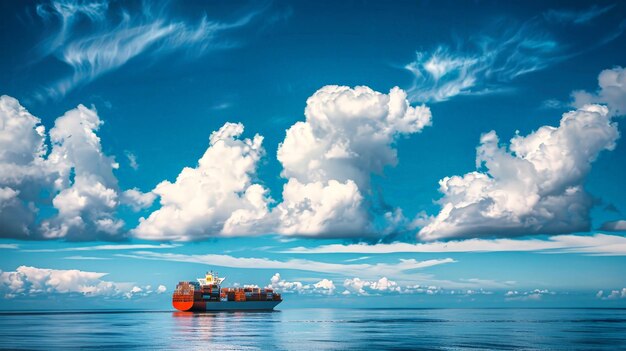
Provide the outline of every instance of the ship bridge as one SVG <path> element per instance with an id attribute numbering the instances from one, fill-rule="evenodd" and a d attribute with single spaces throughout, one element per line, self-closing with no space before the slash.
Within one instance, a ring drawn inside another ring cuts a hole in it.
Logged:
<path id="1" fill-rule="evenodd" d="M 217 272 L 209 271 L 211 272 L 207 272 L 205 278 L 197 278 L 198 283 L 202 286 L 211 285 L 221 285 L 225 278 L 219 278 Z"/>

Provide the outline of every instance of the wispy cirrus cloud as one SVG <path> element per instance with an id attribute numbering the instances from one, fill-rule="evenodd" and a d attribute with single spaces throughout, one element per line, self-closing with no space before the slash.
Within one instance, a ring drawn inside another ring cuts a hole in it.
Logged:
<path id="1" fill-rule="evenodd" d="M 218 41 L 216 37 L 225 31 L 246 25 L 256 16 L 257 12 L 252 12 L 240 18 L 227 22 L 222 22 L 209 19 L 206 14 L 194 21 L 172 18 L 164 6 L 156 7 L 145 1 L 137 8 L 124 8 L 108 1 L 99 1 L 54 0 L 48 3 L 37 5 L 36 12 L 46 25 L 46 33 L 50 34 L 42 40 L 38 49 L 41 58 L 51 56 L 72 67 L 72 74 L 47 85 L 38 97 L 42 99 L 46 97 L 60 98 L 76 87 L 90 82 L 102 75 L 120 68 L 132 59 L 141 56 L 151 59 L 158 59 L 165 55 L 178 52 L 192 56 L 199 56 L 213 49 L 231 47 L 232 43 Z"/>
<path id="2" fill-rule="evenodd" d="M 454 47 L 440 45 L 431 51 L 417 51 L 415 60 L 404 67 L 414 75 L 414 83 L 408 91 L 411 100 L 420 102 L 445 101 L 457 95 L 482 95 L 506 91 L 505 84 L 522 75 L 543 69 L 564 58 L 564 54 L 555 38 L 548 33 L 538 29 L 538 20 L 534 19 L 520 25 L 512 25 L 503 21 L 494 27 L 496 28 L 472 37 L 466 42 L 460 42 Z M 501 33 L 495 35 L 490 33 Z"/>
<path id="3" fill-rule="evenodd" d="M 626 256 L 626 237 L 618 235 L 596 234 L 591 236 L 573 235 L 559 235 L 541 239 L 537 238 L 525 239 L 473 239 L 433 242 L 412 244 L 399 242 L 387 244 L 382 243 L 373 245 L 361 244 L 351 244 L 347 245 L 335 244 L 309 248 L 303 247 L 296 247 L 281 252 L 284 253 L 316 254 L 329 253 L 348 253 L 371 254 L 406 253 L 442 253 L 465 252 L 530 252 L 553 253 L 566 253 L 605 256 Z"/>
<path id="4" fill-rule="evenodd" d="M 581 10 L 561 9 L 558 10 L 554 9 L 545 12 L 543 15 L 547 20 L 563 23 L 571 23 L 577 25 L 581 25 L 587 23 L 600 16 L 606 13 L 617 5 L 613 4 L 612 5 L 604 6 L 593 5 L 589 8 Z"/>
<path id="5" fill-rule="evenodd" d="M 414 82 L 408 90 L 410 99 L 414 102 L 436 102 L 448 100 L 456 96 L 483 95 L 508 92 L 516 88 L 510 84 L 521 76 L 545 69 L 558 63 L 608 43 L 621 36 L 626 29 L 626 20 L 615 25 L 611 23 L 602 23 L 601 36 L 592 39 L 571 41 L 572 32 L 587 30 L 579 25 L 585 23 L 589 24 L 595 19 L 610 10 L 614 6 L 600 7 L 594 6 L 586 10 L 552 10 L 521 23 L 509 18 L 500 19 L 493 25 L 473 35 L 466 40 L 457 39 L 455 45 L 441 44 L 430 50 L 416 51 L 416 59 L 403 67 L 414 75 Z M 562 37 L 563 26 L 568 26 L 568 37 Z"/>
<path id="6" fill-rule="evenodd" d="M 137 159 L 137 156 L 133 153 L 131 151 L 125 150 L 124 153 L 128 161 L 129 166 L 134 170 L 136 170 L 140 167 L 139 166 Z"/>
<path id="7" fill-rule="evenodd" d="M 52 249 L 25 249 L 20 251 L 27 252 L 59 252 L 82 251 L 99 251 L 106 250 L 104 251 L 115 250 L 134 250 L 157 249 L 164 249 L 175 248 L 181 246 L 178 244 L 114 244 L 116 245 L 110 244 L 112 245 L 98 245 L 88 246 L 68 247 Z"/>
<path id="8" fill-rule="evenodd" d="M 70 256 L 64 257 L 64 259 L 69 260 L 110 260 L 111 258 L 102 257 L 90 256 L 83 256 L 78 255 L 74 256 Z"/>
<path id="9" fill-rule="evenodd" d="M 213 266 L 253 269 L 283 269 L 335 274 L 345 276 L 364 276 L 369 277 L 392 276 L 408 276 L 412 270 L 422 269 L 438 265 L 457 262 L 451 258 L 435 259 L 420 261 L 413 259 L 400 259 L 398 263 L 354 264 L 342 264 L 300 259 L 290 259 L 285 261 L 263 258 L 239 257 L 217 254 L 193 255 L 144 251 L 138 251 L 131 254 L 119 254 L 115 256 L 122 257 L 152 260 L 170 261 L 205 264 Z"/>

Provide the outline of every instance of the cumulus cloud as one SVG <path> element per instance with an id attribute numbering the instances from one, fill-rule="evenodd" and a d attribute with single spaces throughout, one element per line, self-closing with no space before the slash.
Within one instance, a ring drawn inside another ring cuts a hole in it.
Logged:
<path id="1" fill-rule="evenodd" d="M 41 222 L 41 235 L 46 238 L 64 238 L 76 240 L 86 239 L 86 235 L 96 238 L 108 239 L 120 236 L 124 222 L 115 218 L 115 212 L 119 203 L 119 192 L 117 180 L 112 171 L 119 168 L 113 157 L 103 154 L 100 139 L 96 133 L 102 123 L 96 111 L 80 105 L 66 113 L 55 121 L 55 125 L 50 131 L 50 138 L 52 149 L 46 160 L 48 168 L 56 177 L 54 181 L 54 189 L 58 191 L 52 202 L 58 213 L 55 217 Z"/>
<path id="2" fill-rule="evenodd" d="M 607 294 L 605 295 L 603 290 L 598 291 L 596 295 L 597 298 L 604 300 L 609 300 L 626 299 L 626 288 L 622 288 L 621 290 L 613 290 Z"/>
<path id="3" fill-rule="evenodd" d="M 481 288 L 471 289 L 445 289 L 439 286 L 432 285 L 406 284 L 403 285 L 386 277 L 383 277 L 377 280 L 369 280 L 356 277 L 355 278 L 345 279 L 343 285 L 345 289 L 341 294 L 344 295 L 353 295 L 366 296 L 392 294 L 414 294 L 437 295 L 441 294 L 466 296 L 473 295 L 489 295 L 494 293 Z M 484 283 L 484 281 L 477 281 L 475 283 Z"/>
<path id="4" fill-rule="evenodd" d="M 438 202 L 443 209 L 418 231 L 422 240 L 433 240 L 444 238 L 482 236 L 510 236 L 536 233 L 555 234 L 590 230 L 589 212 L 592 205 L 591 197 L 585 192 L 583 185 L 592 163 L 602 150 L 612 150 L 619 135 L 616 123 L 612 122 L 607 108 L 599 105 L 585 105 L 579 109 L 564 114 L 558 127 L 544 126 L 526 136 L 518 135 L 512 138 L 508 148 L 500 144 L 498 137 L 494 131 L 482 135 L 477 152 L 476 165 L 480 169 L 461 176 L 446 177 L 440 181 L 440 190 L 444 195 Z"/>
<path id="5" fill-rule="evenodd" d="M 609 231 L 626 231 L 626 220 L 619 220 L 615 221 L 612 221 L 606 222 L 601 225 L 600 230 Z"/>
<path id="6" fill-rule="evenodd" d="M 333 295 L 336 288 L 332 280 L 323 279 L 314 284 L 304 284 L 298 281 L 291 282 L 289 281 L 283 280 L 278 272 L 271 277 L 270 284 L 265 287 L 270 288 L 280 293 L 295 293 L 302 294 L 325 295 Z"/>
<path id="7" fill-rule="evenodd" d="M 115 212 L 118 205 L 118 186 L 113 171 L 118 165 L 113 158 L 103 153 L 100 140 L 96 133 L 102 123 L 96 111 L 81 105 L 67 112 L 56 120 L 53 128 L 47 134 L 39 119 L 32 115 L 14 98 L 1 96 L 0 103 L 0 222 L 3 228 L 0 234 L 4 237 L 31 238 L 61 238 L 80 240 L 93 238 L 108 239 L 121 237 L 123 222 L 115 218 Z M 50 201 L 57 214 L 40 221 L 35 220 L 41 206 L 50 206 Z M 49 153 L 46 143 L 46 136 L 50 137 L 51 149 Z"/>
<path id="8" fill-rule="evenodd" d="M 441 294 L 464 295 L 491 294 L 493 292 L 480 289 L 445 289 L 438 286 L 431 285 L 409 284 L 402 285 L 397 282 L 384 277 L 377 279 L 362 279 L 357 277 L 345 279 L 342 285 L 343 289 L 338 289 L 333 281 L 325 278 L 313 284 L 307 284 L 297 281 L 289 281 L 282 279 L 280 274 L 276 273 L 271 279 L 270 284 L 265 288 L 271 288 L 280 293 L 293 293 L 307 295 L 333 295 L 337 294 L 345 296 L 349 295 L 366 296 L 397 294 L 419 294 L 434 295 Z"/>
<path id="9" fill-rule="evenodd" d="M 606 104 L 611 115 L 618 116 L 626 114 L 626 69 L 619 67 L 614 67 L 616 68 L 603 70 L 598 77 L 599 88 L 595 93 L 591 93 L 581 90 L 572 92 L 573 101 L 572 105 L 578 108 L 588 104 L 597 103 L 602 104 Z"/>
<path id="10" fill-rule="evenodd" d="M 373 173 L 381 174 L 386 166 L 395 166 L 397 162 L 397 152 L 393 144 L 397 137 L 419 132 L 431 123 L 431 111 L 425 106 L 412 107 L 407 100 L 406 92 L 398 88 L 392 88 L 388 94 L 383 94 L 366 87 L 325 86 L 312 95 L 307 101 L 305 112 L 305 121 L 296 123 L 288 129 L 284 140 L 279 146 L 277 156 L 283 167 L 282 176 L 288 180 L 283 189 L 283 200 L 274 211 L 278 219 L 278 232 L 289 235 L 320 236 L 361 236 L 373 233 L 369 210 L 370 178 Z"/>
<path id="11" fill-rule="evenodd" d="M 39 118 L 32 115 L 14 98 L 4 95 L 0 99 L 0 235 L 5 237 L 28 238 L 34 229 L 37 212 L 37 203 L 39 195 L 49 181 L 44 158 L 48 148 L 45 143 L 46 131 Z"/>
<path id="12" fill-rule="evenodd" d="M 155 7 L 148 3 L 141 3 L 139 8 L 120 8 L 105 1 L 54 0 L 48 3 L 39 4 L 36 9 L 37 14 L 44 22 L 46 35 L 39 46 L 40 58 L 53 57 L 71 67 L 73 71 L 71 75 L 60 79 L 47 87 L 45 93 L 54 98 L 61 97 L 76 87 L 87 83 L 106 73 L 116 70 L 135 58 L 141 57 L 155 59 L 177 52 L 197 57 L 213 49 L 228 47 L 218 42 L 217 37 L 226 30 L 246 25 L 254 17 L 254 13 L 228 23 L 209 20 L 206 14 L 193 23 L 180 19 L 170 18 L 168 9 Z"/>
<path id="13" fill-rule="evenodd" d="M 305 111 L 306 120 L 295 124 L 287 130 L 285 140 L 279 145 L 277 156 L 283 167 L 281 175 L 288 180 L 283 189 L 281 202 L 274 206 L 268 190 L 260 184 L 253 182 L 258 162 L 264 154 L 261 135 L 256 135 L 251 139 L 239 139 L 245 127 L 241 124 L 228 123 L 211 135 L 209 147 L 195 168 L 184 168 L 174 183 L 163 181 L 152 192 L 160 197 L 161 208 L 141 220 L 133 232 L 138 238 L 164 240 L 197 240 L 215 236 L 244 235 L 275 232 L 286 235 L 338 237 L 374 235 L 370 211 L 370 178 L 373 173 L 381 174 L 386 166 L 394 166 L 397 162 L 397 153 L 393 145 L 397 137 L 418 132 L 431 123 L 430 110 L 424 106 L 412 107 L 406 99 L 406 92 L 394 87 L 387 95 L 365 87 L 325 86 L 308 99 Z"/>
<path id="14" fill-rule="evenodd" d="M 455 295 L 459 296 L 482 295 L 490 295 L 494 292 L 478 288 L 467 289 L 449 288 L 444 288 L 440 286 L 433 285 L 413 284 L 401 284 L 393 280 L 383 277 L 377 280 L 369 280 L 356 277 L 343 280 L 343 290 L 340 295 L 351 295 L 364 296 L 410 294 L 437 295 Z M 476 283 L 485 283 L 483 281 Z"/>
<path id="15" fill-rule="evenodd" d="M 373 293 L 380 292 L 401 292 L 402 290 L 395 281 L 390 280 L 386 277 L 382 277 L 377 281 L 371 281 L 363 280 L 359 278 L 345 279 L 343 285 L 346 290 L 351 293 L 356 293 L 360 295 L 369 295 Z"/>
<path id="16" fill-rule="evenodd" d="M 194 168 L 185 167 L 174 182 L 164 181 L 145 194 L 136 188 L 120 191 L 114 172 L 119 166 L 113 157 L 104 154 L 97 132 L 102 123 L 96 111 L 81 105 L 58 118 L 49 133 L 51 149 L 47 154 L 44 129 L 37 118 L 31 115 L 13 98 L 3 97 L 3 118 L 12 122 L 18 129 L 6 127 L 6 136 L 1 142 L 11 143 L 18 136 L 23 144 L 20 154 L 6 152 L 2 155 L 3 173 L 0 185 L 0 218 L 14 225 L 6 236 L 23 237 L 64 238 L 73 240 L 121 238 L 125 235 L 124 222 L 115 217 L 119 204 L 127 205 L 136 211 L 150 207 L 158 196 L 160 207 L 141 220 L 132 232 L 136 237 L 154 240 L 199 240 L 216 236 L 245 235 L 276 232 L 288 235 L 342 237 L 374 235 L 384 231 L 374 227 L 370 182 L 372 174 L 382 174 L 385 167 L 398 163 L 394 141 L 401 136 L 419 132 L 431 123 L 431 111 L 425 106 L 412 107 L 409 103 L 403 90 L 394 87 L 387 95 L 366 87 L 325 86 L 307 100 L 306 120 L 292 125 L 278 149 L 278 159 L 283 166 L 282 176 L 288 180 L 283 189 L 282 201 L 272 208 L 273 202 L 266 187 L 254 181 L 257 165 L 264 153 L 261 135 L 242 139 L 243 124 L 227 123 L 209 137 L 209 146 Z M 36 197 L 43 192 L 29 183 L 49 190 L 56 215 L 35 222 L 37 211 Z M 383 215 L 383 220 L 396 225 L 397 210 Z"/>
<path id="17" fill-rule="evenodd" d="M 262 145 L 263 138 L 257 134 L 251 139 L 238 139 L 244 130 L 243 124 L 227 123 L 211 135 L 208 148 L 195 168 L 185 167 L 174 182 L 162 181 L 151 192 L 159 196 L 161 207 L 146 218 L 141 218 L 139 224 L 133 231 L 134 235 L 142 239 L 163 240 L 197 240 L 222 235 L 246 234 L 262 231 L 260 224 L 269 213 L 268 204 L 272 201 L 266 188 L 253 182 L 258 161 L 264 153 Z"/>
<path id="18" fill-rule="evenodd" d="M 507 291 L 505 294 L 505 301 L 537 301 L 542 300 L 543 296 L 550 295 L 555 295 L 556 293 L 552 291 L 545 289 L 537 289 L 530 291 L 523 291 L 521 292 L 514 290 Z"/>
<path id="19" fill-rule="evenodd" d="M 77 270 L 65 270 L 49 269 L 26 266 L 19 266 L 16 271 L 0 272 L 0 291 L 4 292 L 5 298 L 12 298 L 20 296 L 33 296 L 55 294 L 77 294 L 87 296 L 103 296 L 131 298 L 138 295 L 146 296 L 152 293 L 148 286 L 143 288 L 136 286 L 131 283 L 117 283 L 101 279 L 108 273 L 89 272 Z"/>
<path id="20" fill-rule="evenodd" d="M 626 256 L 626 237 L 616 235 L 596 234 L 594 235 L 557 235 L 546 238 L 530 238 L 510 239 L 506 238 L 494 239 L 472 239 L 428 242 L 414 244 L 398 242 L 386 244 L 382 243 L 372 245 L 362 244 L 333 244 L 310 248 L 302 247 L 292 248 L 281 252 L 288 253 L 314 254 L 327 253 L 355 253 L 378 254 L 409 252 L 423 253 L 442 252 L 529 252 L 582 254 L 604 256 Z M 347 262 L 361 259 L 360 258 L 345 261 Z"/>
<path id="21" fill-rule="evenodd" d="M 129 206 L 135 211 L 139 211 L 146 208 L 150 207 L 153 203 L 156 198 L 155 194 L 151 192 L 143 193 L 137 188 L 133 188 L 123 192 L 120 199 L 121 203 Z"/>

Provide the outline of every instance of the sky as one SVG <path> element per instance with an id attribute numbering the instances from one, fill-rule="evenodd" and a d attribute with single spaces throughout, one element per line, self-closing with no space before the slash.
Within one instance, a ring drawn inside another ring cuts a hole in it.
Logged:
<path id="1" fill-rule="evenodd" d="M 626 146 L 622 138 L 626 130 L 626 6 L 623 2 L 382 1 L 250 2 L 167 2 L 54 0 L 0 2 L 0 296 L 0 309 L 169 309 L 176 282 L 198 278 L 209 270 L 217 270 L 227 285 L 271 287 L 283 293 L 284 307 L 626 307 Z"/>

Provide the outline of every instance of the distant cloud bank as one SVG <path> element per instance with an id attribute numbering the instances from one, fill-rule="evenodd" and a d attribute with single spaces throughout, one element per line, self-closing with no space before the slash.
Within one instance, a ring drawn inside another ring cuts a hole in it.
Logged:
<path id="1" fill-rule="evenodd" d="M 8 272 L 0 272 L 0 292 L 4 293 L 4 298 L 15 298 L 21 296 L 30 296 L 60 294 L 76 294 L 86 296 L 102 296 L 128 298 L 164 293 L 167 289 L 163 284 L 153 289 L 151 286 L 138 286 L 131 283 L 120 283 L 102 280 L 107 273 L 88 272 L 74 269 L 68 270 L 49 269 L 26 266 L 19 266 L 16 271 Z"/>

